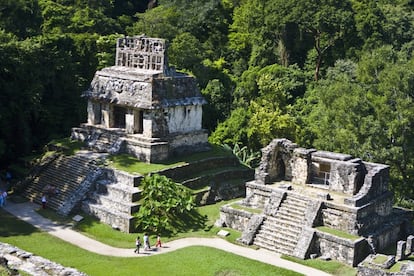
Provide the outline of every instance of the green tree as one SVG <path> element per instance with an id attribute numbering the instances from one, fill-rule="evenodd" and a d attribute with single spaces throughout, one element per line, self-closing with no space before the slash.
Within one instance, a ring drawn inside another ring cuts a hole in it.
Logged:
<path id="1" fill-rule="evenodd" d="M 385 46 L 365 53 L 358 64 L 347 61 L 338 61 L 334 67 L 328 70 L 326 79 L 322 80 L 305 94 L 303 101 L 298 101 L 298 120 L 301 126 L 300 143 L 331 151 L 346 152 L 359 157 L 364 160 L 388 164 L 391 168 L 391 184 L 398 200 L 414 196 L 414 190 L 409 180 L 413 177 L 414 148 L 413 135 L 414 105 L 413 101 L 414 75 L 412 55 L 395 51 L 392 47 Z M 406 60 L 400 57 L 409 57 Z"/>
<path id="2" fill-rule="evenodd" d="M 42 22 L 40 9 L 37 0 L 0 0 L 0 29 L 4 29 L 7 33 L 8 32 L 12 33 L 21 38 L 26 38 L 40 33 L 40 26 Z"/>
<path id="3" fill-rule="evenodd" d="M 152 174 L 144 177 L 141 182 L 140 187 L 142 189 L 141 196 L 141 205 L 139 211 L 135 214 L 136 220 L 136 228 L 143 231 L 149 231 L 155 233 L 168 233 L 175 232 L 179 224 L 182 223 L 182 219 L 193 211 L 195 204 L 192 194 L 187 188 L 173 181 L 165 176 L 157 174 Z"/>
<path id="4" fill-rule="evenodd" d="M 224 121 L 228 116 L 230 114 L 231 96 L 230 92 L 227 90 L 225 88 L 221 81 L 217 79 L 213 79 L 208 83 L 206 87 L 202 92 L 203 96 L 207 99 L 207 104 L 203 108 L 203 125 L 207 127 L 207 129 L 212 130 L 217 126 L 218 122 Z"/>
<path id="5" fill-rule="evenodd" d="M 209 142 L 215 144 L 220 145 L 227 144 L 233 146 L 237 144 L 244 145 L 248 145 L 248 141 L 247 128 L 250 117 L 249 111 L 244 108 L 239 107 L 233 110 L 228 118 L 223 122 L 219 123 L 216 129 L 211 134 L 209 137 Z"/>
<path id="6" fill-rule="evenodd" d="M 202 52 L 203 52 L 202 45 L 197 38 L 188 32 L 184 32 L 176 36 L 172 41 L 168 51 L 169 55 L 169 61 L 171 65 L 175 65 L 178 69 L 186 69 L 192 71 L 196 71 L 198 66 L 200 66 L 203 59 Z"/>

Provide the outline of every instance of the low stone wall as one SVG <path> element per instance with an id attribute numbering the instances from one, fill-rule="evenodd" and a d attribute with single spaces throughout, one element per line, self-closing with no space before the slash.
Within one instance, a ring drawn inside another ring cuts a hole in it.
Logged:
<path id="1" fill-rule="evenodd" d="M 246 228 L 250 219 L 253 215 L 252 213 L 242 210 L 234 209 L 229 206 L 225 205 L 220 208 L 220 217 L 218 221 L 217 220 L 216 225 L 225 226 L 240 231 L 244 231 Z"/>
<path id="2" fill-rule="evenodd" d="M 251 207 L 258 208 L 265 208 L 266 204 L 268 204 L 269 203 L 272 192 L 272 188 L 262 184 L 260 184 L 255 180 L 246 183 L 246 197 L 244 201 L 244 204 Z"/>
<path id="3" fill-rule="evenodd" d="M 162 142 L 152 144 L 147 142 L 148 143 L 143 143 L 139 141 L 136 141 L 128 139 L 125 146 L 125 152 L 134 156 L 140 160 L 144 161 L 149 163 L 154 162 L 165 160 L 169 157 L 169 147 L 167 142 L 161 143 Z"/>
<path id="4" fill-rule="evenodd" d="M 206 130 L 201 130 L 197 131 L 193 131 L 189 133 L 183 133 L 172 135 L 168 138 L 170 150 L 170 155 L 180 155 L 197 152 L 204 151 L 211 149 L 210 145 L 207 143 L 208 135 Z"/>
<path id="5" fill-rule="evenodd" d="M 86 276 L 87 274 L 81 272 L 73 268 L 63 266 L 59 264 L 43 258 L 44 257 L 37 256 L 32 253 L 25 251 L 6 243 L 0 243 L 0 258 L 5 258 L 7 261 L 7 266 L 9 269 L 13 269 L 26 272 L 30 275 L 54 275 L 77 276 Z"/>
<path id="6" fill-rule="evenodd" d="M 102 222 L 111 226 L 114 228 L 127 233 L 132 233 L 134 230 L 134 222 L 135 218 L 132 216 L 127 214 L 113 213 L 109 210 L 103 207 L 89 204 L 87 202 L 83 202 L 82 206 L 82 210 L 87 213 L 96 217 Z"/>
<path id="7" fill-rule="evenodd" d="M 325 202 L 322 211 L 322 217 L 321 215 L 322 224 L 328 227 L 356 235 L 358 234 L 358 230 L 356 227 L 357 215 L 357 211 L 348 207 L 341 205 L 337 205 Z"/>
<path id="8" fill-rule="evenodd" d="M 162 170 L 158 172 L 160 174 L 176 180 L 187 179 L 189 174 L 199 171 L 214 169 L 218 167 L 225 167 L 238 166 L 239 162 L 236 157 L 230 156 L 232 157 L 215 157 L 194 162 L 177 167 Z"/>
<path id="9" fill-rule="evenodd" d="M 352 266 L 356 266 L 360 262 L 370 253 L 370 248 L 366 240 L 363 238 L 358 239 L 354 241 L 348 239 L 342 238 L 326 233 L 319 231 L 315 231 L 316 238 L 311 250 L 311 252 L 334 259 Z"/>

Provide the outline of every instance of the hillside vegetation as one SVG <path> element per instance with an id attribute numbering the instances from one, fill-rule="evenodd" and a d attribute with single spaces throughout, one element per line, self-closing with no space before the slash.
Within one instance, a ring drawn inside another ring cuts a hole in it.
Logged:
<path id="1" fill-rule="evenodd" d="M 324 150 L 348 153 L 367 161 L 390 164 L 391 186 L 400 205 L 410 206 L 414 191 L 411 180 L 414 176 L 414 60 L 413 56 L 414 42 L 414 2 L 410 0 L 332 0 L 311 1 L 307 0 L 174 0 L 142 1 L 106 0 L 85 1 L 63 0 L 17 0 L 2 2 L 0 13 L 0 142 L 0 160 L 3 170 L 19 158 L 41 149 L 51 139 L 69 136 L 70 129 L 86 120 L 86 103 L 80 96 L 88 87 L 95 71 L 114 64 L 115 39 L 125 35 L 145 35 L 167 39 L 169 45 L 168 52 L 170 65 L 197 77 L 202 93 L 209 103 L 204 107 L 203 126 L 210 131 L 210 142 L 217 144 L 239 145 L 255 152 L 276 137 L 286 137 L 304 147 L 312 147 Z"/>

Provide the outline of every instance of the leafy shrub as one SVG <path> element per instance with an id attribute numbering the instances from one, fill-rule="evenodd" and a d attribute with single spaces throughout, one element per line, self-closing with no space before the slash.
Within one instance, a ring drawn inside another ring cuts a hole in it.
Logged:
<path id="1" fill-rule="evenodd" d="M 164 176 L 158 174 L 146 175 L 141 182 L 141 186 L 142 191 L 141 206 L 139 210 L 135 215 L 136 219 L 136 224 L 137 230 L 158 233 L 175 232 L 177 223 L 182 220 L 182 217 L 188 216 L 193 210 L 195 206 L 195 201 L 190 191 L 185 187 Z"/>

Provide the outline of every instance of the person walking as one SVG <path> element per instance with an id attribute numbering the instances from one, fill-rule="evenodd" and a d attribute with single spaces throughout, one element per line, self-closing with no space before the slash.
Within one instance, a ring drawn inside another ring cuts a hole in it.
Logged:
<path id="1" fill-rule="evenodd" d="M 2 206 L 5 206 L 6 204 L 6 199 L 8 195 L 7 191 L 3 191 L 2 193 L 1 191 L 2 200 L 3 198 Z"/>
<path id="2" fill-rule="evenodd" d="M 150 250 L 150 248 L 149 237 L 147 233 L 145 233 L 143 237 L 144 245 L 144 250 Z"/>
<path id="3" fill-rule="evenodd" d="M 141 246 L 141 243 L 140 238 L 138 235 L 135 242 L 136 248 L 134 251 L 135 253 L 139 254 L 139 250 Z"/>
<path id="4" fill-rule="evenodd" d="M 160 235 L 157 235 L 157 238 L 155 246 L 156 248 L 159 247 L 161 248 L 162 247 Z"/>
<path id="5" fill-rule="evenodd" d="M 3 207 L 4 205 L 3 193 L 4 192 L 0 191 L 0 207 Z"/>
<path id="6" fill-rule="evenodd" d="M 42 194 L 41 202 L 42 204 L 42 208 L 45 209 L 46 209 L 47 199 L 46 194 Z"/>

